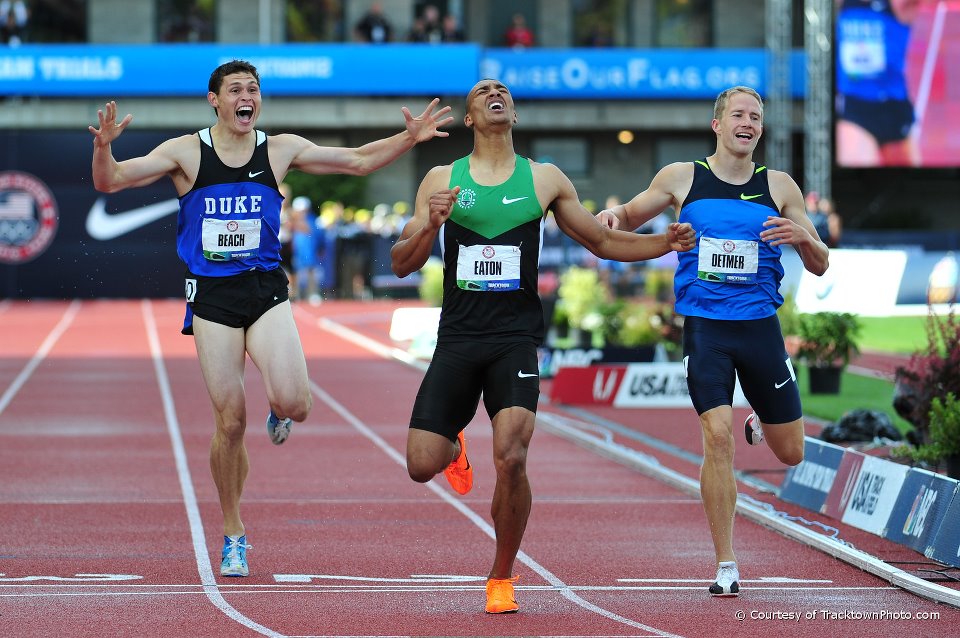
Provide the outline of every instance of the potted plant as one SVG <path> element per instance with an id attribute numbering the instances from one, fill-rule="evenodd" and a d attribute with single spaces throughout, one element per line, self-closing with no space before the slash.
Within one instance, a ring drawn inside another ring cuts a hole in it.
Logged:
<path id="1" fill-rule="evenodd" d="M 952 306 L 946 315 L 939 316 L 929 307 L 926 326 L 927 340 L 926 346 L 913 354 L 907 364 L 896 369 L 894 394 L 892 403 L 896 413 L 912 424 L 914 429 L 906 434 L 909 441 L 916 446 L 930 443 L 929 422 L 933 398 L 944 397 L 951 393 L 956 397 L 960 397 L 960 322 Z"/>
<path id="2" fill-rule="evenodd" d="M 952 391 L 943 398 L 932 397 L 927 423 L 927 442 L 916 445 L 909 445 L 902 448 L 899 454 L 907 456 L 917 461 L 937 466 L 944 464 L 948 477 L 960 479 L 960 400 Z"/>
<path id="3" fill-rule="evenodd" d="M 841 373 L 848 364 L 852 356 L 859 353 L 857 342 L 861 326 L 856 316 L 850 313 L 826 312 L 820 312 L 811 314 L 802 314 L 799 319 L 799 334 L 801 342 L 798 349 L 798 357 L 806 363 L 809 375 L 809 389 L 811 393 L 832 394 L 839 394 Z"/>

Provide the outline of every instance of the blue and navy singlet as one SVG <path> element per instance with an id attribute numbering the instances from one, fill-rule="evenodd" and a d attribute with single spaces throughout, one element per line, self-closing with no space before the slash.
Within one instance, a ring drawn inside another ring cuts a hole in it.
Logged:
<path id="1" fill-rule="evenodd" d="M 746 184 L 736 185 L 721 181 L 712 171 L 704 158 L 695 162 L 692 187 L 680 210 L 679 221 L 690 223 L 697 232 L 697 243 L 691 251 L 678 253 L 678 266 L 675 277 L 676 310 L 680 315 L 732 320 L 764 319 L 774 314 L 783 301 L 779 286 L 784 273 L 780 260 L 783 251 L 759 239 L 768 216 L 780 216 L 770 193 L 766 166 L 755 166 L 754 174 Z"/>
<path id="2" fill-rule="evenodd" d="M 192 273 L 202 276 L 223 277 L 253 270 L 270 271 L 280 266 L 279 226 L 282 197 L 269 162 L 266 134 L 256 130 L 256 145 L 251 158 L 245 165 L 236 168 L 225 165 L 215 151 L 208 127 L 199 131 L 201 158 L 197 178 L 191 190 L 180 198 L 177 238 L 178 255 Z"/>

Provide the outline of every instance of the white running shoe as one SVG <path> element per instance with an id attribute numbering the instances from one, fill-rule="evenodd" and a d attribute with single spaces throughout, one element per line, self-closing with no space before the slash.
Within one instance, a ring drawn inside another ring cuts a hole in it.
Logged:
<path id="1" fill-rule="evenodd" d="M 750 445 L 755 446 L 759 445 L 764 441 L 764 436 L 760 421 L 755 413 L 751 413 L 746 419 L 744 423 L 744 431 L 746 440 Z"/>
<path id="2" fill-rule="evenodd" d="M 224 536 L 224 546 L 222 550 L 222 559 L 220 571 L 221 576 L 238 577 L 244 577 L 248 576 L 249 570 L 246 555 L 246 549 L 253 547 L 246 543 L 246 535 L 240 536 Z"/>
<path id="3" fill-rule="evenodd" d="M 292 419 L 288 418 L 280 419 L 271 411 L 267 417 L 266 426 L 269 437 L 273 444 L 280 445 L 289 437 L 292 425 Z"/>
<path id="4" fill-rule="evenodd" d="M 710 593 L 714 596 L 738 596 L 739 592 L 739 579 L 740 577 L 736 562 L 732 561 L 724 561 L 719 563 L 716 580 L 709 588 Z"/>

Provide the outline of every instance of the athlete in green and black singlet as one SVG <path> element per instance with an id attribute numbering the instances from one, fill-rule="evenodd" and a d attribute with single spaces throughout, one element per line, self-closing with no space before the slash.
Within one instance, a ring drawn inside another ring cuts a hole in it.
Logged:
<path id="1" fill-rule="evenodd" d="M 490 344 L 524 341 L 540 344 L 544 337 L 543 311 L 537 289 L 538 266 L 544 215 L 536 194 L 529 159 L 517 155 L 514 173 L 505 181 L 493 186 L 478 185 L 471 176 L 469 168 L 470 156 L 454 161 L 449 186 L 460 186 L 457 202 L 440 232 L 440 243 L 445 267 L 443 304 L 437 341 L 466 341 L 481 336 Z"/>

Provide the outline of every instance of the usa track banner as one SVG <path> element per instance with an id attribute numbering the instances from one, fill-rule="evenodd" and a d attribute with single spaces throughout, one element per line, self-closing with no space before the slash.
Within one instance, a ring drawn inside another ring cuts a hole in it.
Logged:
<path id="1" fill-rule="evenodd" d="M 667 407 L 691 407 L 683 362 L 655 362 L 620 365 L 595 365 L 584 367 L 566 367 L 558 370 L 550 391 L 551 400 L 558 403 L 573 404 L 602 404 L 620 408 Z M 735 390 L 734 405 L 743 407 L 748 405 L 738 382 Z"/>

